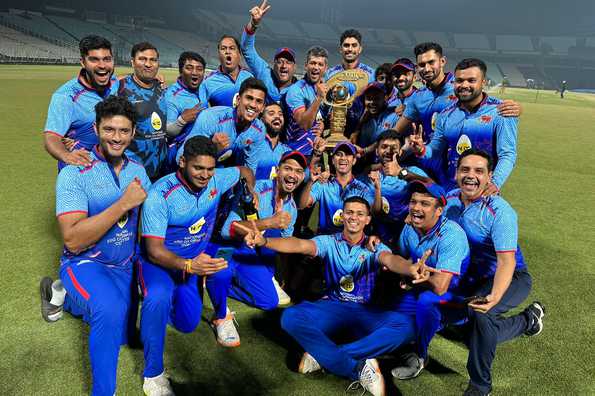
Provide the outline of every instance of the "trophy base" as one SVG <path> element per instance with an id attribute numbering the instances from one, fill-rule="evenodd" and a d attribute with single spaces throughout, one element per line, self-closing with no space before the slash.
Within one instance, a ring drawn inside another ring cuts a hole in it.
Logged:
<path id="1" fill-rule="evenodd" d="M 325 138 L 326 140 L 326 149 L 328 150 L 332 150 L 340 143 L 345 142 L 349 142 L 349 139 L 344 136 L 343 134 L 339 133 L 331 133 Z"/>

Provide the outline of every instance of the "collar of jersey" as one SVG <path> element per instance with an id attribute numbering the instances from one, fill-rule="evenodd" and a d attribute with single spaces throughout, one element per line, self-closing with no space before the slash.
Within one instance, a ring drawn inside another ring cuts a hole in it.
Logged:
<path id="1" fill-rule="evenodd" d="M 341 232 L 340 235 L 341 241 L 345 242 L 346 243 L 351 247 L 356 246 L 362 246 L 363 242 L 365 241 L 366 237 L 365 233 L 362 233 L 362 235 L 361 239 L 357 242 L 352 244 L 351 242 L 346 239 L 343 232 Z"/>
<path id="2" fill-rule="evenodd" d="M 182 174 L 180 170 L 179 170 L 177 171 L 176 172 L 176 177 L 178 180 L 184 187 L 187 191 L 189 193 L 193 195 L 198 196 L 204 191 L 204 188 L 203 188 L 199 190 L 195 190 L 185 179 Z"/>
<path id="3" fill-rule="evenodd" d="M 443 215 L 441 215 L 436 223 L 427 233 L 422 235 L 418 230 L 414 228 L 414 229 L 419 236 L 420 234 L 420 241 L 424 239 L 427 239 L 435 235 L 435 234 L 439 234 L 440 229 L 445 222 L 447 221 L 447 218 Z"/>
<path id="4" fill-rule="evenodd" d="M 418 89 L 414 86 L 412 86 L 412 88 L 409 94 L 405 95 L 400 95 L 400 93 L 397 88 L 397 97 L 401 99 L 404 99 L 409 97 L 413 95 L 417 90 Z"/>
<path id="5" fill-rule="evenodd" d="M 480 108 L 486 104 L 488 100 L 488 94 L 484 92 L 482 92 L 483 97 L 482 98 L 481 102 L 471 111 L 469 111 L 463 107 L 459 101 L 457 101 L 457 107 L 462 111 L 467 114 L 474 114 L 478 112 Z"/>
<path id="6" fill-rule="evenodd" d="M 83 74 L 85 70 L 84 68 L 81 68 L 77 79 L 79 83 L 84 89 L 95 92 L 99 95 L 101 96 L 103 95 L 100 95 L 98 90 L 92 86 L 83 78 Z M 112 77 L 113 79 L 113 74 L 110 78 L 106 91 L 110 88 L 113 82 Z"/>
<path id="7" fill-rule="evenodd" d="M 443 80 L 438 86 L 434 88 L 428 87 L 429 90 L 435 93 L 438 93 L 442 91 L 446 84 L 450 82 L 452 80 L 453 76 L 454 75 L 450 72 L 447 72 Z"/>
<path id="8" fill-rule="evenodd" d="M 106 163 L 108 163 L 101 151 L 100 147 L 97 143 L 97 145 L 93 146 L 92 151 L 93 155 L 100 161 Z M 125 153 L 123 153 L 122 156 L 123 161 L 123 165 L 122 170 L 128 164 L 129 160 Z"/>
<path id="9" fill-rule="evenodd" d="M 187 91 L 194 94 L 197 93 L 198 89 L 198 88 L 195 90 L 190 89 L 187 85 L 183 83 L 182 79 L 179 77 L 178 76 L 177 82 L 179 85 Z"/>

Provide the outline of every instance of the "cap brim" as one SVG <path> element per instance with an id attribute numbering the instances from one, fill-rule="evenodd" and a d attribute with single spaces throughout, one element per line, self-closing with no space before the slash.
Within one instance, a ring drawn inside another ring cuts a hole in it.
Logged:
<path id="1" fill-rule="evenodd" d="M 305 156 L 301 153 L 297 151 L 293 151 L 288 153 L 283 156 L 279 162 L 280 163 L 282 163 L 290 159 L 292 159 L 296 161 L 301 166 L 305 169 L 307 168 L 308 164 L 308 162 Z"/>

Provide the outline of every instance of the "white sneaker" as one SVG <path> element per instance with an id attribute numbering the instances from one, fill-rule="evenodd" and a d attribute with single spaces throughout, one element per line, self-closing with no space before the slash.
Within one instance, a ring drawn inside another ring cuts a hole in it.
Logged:
<path id="1" fill-rule="evenodd" d="M 169 381 L 164 372 L 159 375 L 155 377 L 144 377 L 143 391 L 145 395 L 150 396 L 175 396 L 175 395 L 170 385 Z"/>
<path id="2" fill-rule="evenodd" d="M 403 366 L 397 367 L 392 370 L 391 371 L 392 376 L 398 379 L 402 380 L 411 379 L 419 376 L 425 367 L 426 363 L 424 360 L 415 353 L 410 353 L 405 356 L 405 365 Z"/>
<path id="3" fill-rule="evenodd" d="M 364 389 L 370 393 L 375 396 L 385 396 L 385 386 L 384 379 L 379 367 L 378 363 L 376 359 L 366 359 L 365 364 L 360 373 L 359 382 Z"/>
<path id="4" fill-rule="evenodd" d="M 212 320 L 211 325 L 215 332 L 216 333 L 217 341 L 221 346 L 228 347 L 236 347 L 240 346 L 240 337 L 238 332 L 234 324 L 235 320 L 234 313 L 227 309 L 227 313 L 225 319 L 218 319 Z"/>
<path id="5" fill-rule="evenodd" d="M 305 352 L 302 357 L 298 367 L 298 372 L 302 374 L 305 374 L 315 372 L 322 369 L 320 365 L 309 353 Z"/>
<path id="6" fill-rule="evenodd" d="M 273 276 L 272 281 L 274 286 L 278 297 L 278 306 L 286 306 L 290 304 L 291 303 L 291 299 L 289 295 L 283 290 L 275 278 Z"/>

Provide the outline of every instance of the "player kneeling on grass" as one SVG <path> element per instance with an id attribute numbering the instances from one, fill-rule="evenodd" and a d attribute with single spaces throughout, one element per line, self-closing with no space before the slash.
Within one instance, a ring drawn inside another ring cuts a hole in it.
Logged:
<path id="1" fill-rule="evenodd" d="M 292 236 L 297 215 L 297 208 L 292 194 L 304 179 L 304 172 L 307 167 L 307 161 L 304 155 L 297 151 L 293 151 L 285 154 L 278 163 L 277 170 L 277 176 L 272 180 L 257 180 L 255 188 L 255 192 L 259 194 L 258 206 L 257 210 L 259 219 L 255 221 L 256 226 L 267 237 L 287 237 Z M 288 305 L 291 300 L 275 279 L 275 262 L 276 252 L 265 248 L 256 250 L 235 244 L 235 249 L 230 262 L 234 275 L 229 295 L 234 298 L 247 304 L 266 310 L 273 309 L 280 305 Z M 239 199 L 235 204 L 222 229 L 222 237 L 229 239 L 243 240 L 246 233 L 245 228 L 251 229 L 251 222 L 242 219 L 247 217 L 243 212 L 241 203 Z"/>
<path id="2" fill-rule="evenodd" d="M 524 301 L 530 292 L 532 281 L 522 254 L 517 244 L 518 236 L 517 215 L 510 205 L 499 195 L 485 196 L 484 192 L 489 186 L 493 170 L 491 157 L 484 151 L 471 149 L 462 153 L 458 160 L 456 178 L 459 188 L 448 193 L 445 216 L 461 225 L 467 235 L 471 249 L 470 263 L 466 274 L 461 278 L 457 292 L 462 296 L 472 296 L 466 300 L 447 294 L 439 297 L 423 293 L 418 300 L 417 313 L 418 348 L 421 356 L 407 359 L 411 366 L 394 369 L 392 374 L 400 378 L 411 378 L 419 374 L 423 360 L 419 357 L 427 355 L 427 347 L 434 334 L 443 324 L 468 319 L 471 327 L 467 368 L 471 379 L 464 395 L 488 395 L 491 391 L 491 367 L 497 344 L 524 334 L 531 336 L 539 334 L 543 327 L 544 306 L 535 301 L 519 314 L 508 317 L 502 315 Z M 449 300 L 458 302 L 459 306 L 446 304 Z M 461 302 L 469 305 L 460 307 Z"/>
<path id="3" fill-rule="evenodd" d="M 151 184 L 142 165 L 128 160 L 123 151 L 131 144 L 135 132 L 134 109 L 125 98 L 110 97 L 96 105 L 96 130 L 99 142 L 90 152 L 91 164 L 87 167 L 68 165 L 58 175 L 56 187 L 56 210 L 60 229 L 64 243 L 64 251 L 61 259 L 60 278 L 67 293 L 63 301 L 63 293 L 54 295 L 52 289 L 59 290 L 59 286 L 52 288 L 52 279 L 44 278 L 41 283 L 42 301 L 42 312 L 47 321 L 57 320 L 63 302 L 64 309 L 76 316 L 81 316 L 90 325 L 89 348 L 93 382 L 92 395 L 114 395 L 116 390 L 116 380 L 119 346 L 125 342 L 132 284 L 132 263 L 137 235 L 138 208 L 147 196 L 145 191 Z"/>
<path id="4" fill-rule="evenodd" d="M 413 278 L 415 283 L 426 281 L 432 269 L 426 268 L 425 261 L 430 251 L 414 265 L 410 261 L 395 255 L 383 244 L 377 245 L 375 253 L 367 248 L 367 239 L 363 229 L 371 222 L 370 205 L 364 198 L 354 196 L 346 199 L 343 208 L 343 231 L 332 235 L 319 235 L 310 240 L 294 238 L 269 238 L 261 234 L 256 225 L 246 231 L 245 241 L 248 246 L 266 248 L 283 253 L 295 253 L 320 257 L 325 265 L 326 292 L 323 298 L 315 302 L 303 302 L 285 310 L 281 321 L 282 327 L 306 350 L 299 365 L 299 372 L 307 374 L 323 367 L 334 374 L 352 379 L 359 383 L 373 395 L 385 395 L 384 380 L 375 357 L 393 351 L 401 345 L 414 339 L 414 322 L 411 317 L 373 305 L 370 301 L 378 270 L 381 266 Z M 340 333 L 352 332 L 353 342 L 338 345 L 332 338 Z"/>
<path id="5" fill-rule="evenodd" d="M 227 308 L 226 301 L 231 280 L 231 273 L 225 259 L 213 257 L 209 243 L 215 223 L 220 198 L 238 182 L 241 176 L 246 178 L 250 186 L 254 185 L 253 173 L 245 167 L 215 168 L 217 151 L 215 144 L 208 137 L 196 136 L 186 141 L 183 154 L 179 162 L 179 170 L 158 180 L 150 191 L 142 212 L 142 234 L 143 240 L 139 271 L 139 280 L 143 297 L 140 328 L 145 357 L 144 384 L 143 389 L 146 395 L 169 395 L 173 394 L 164 373 L 163 356 L 167 324 L 171 323 L 177 330 L 187 333 L 194 331 L 200 320 L 202 309 L 202 295 L 197 288 L 199 279 L 206 288 L 215 309 L 212 324 L 217 334 L 217 342 L 226 347 L 240 346 L 240 339 L 233 323 L 233 316 Z"/>

